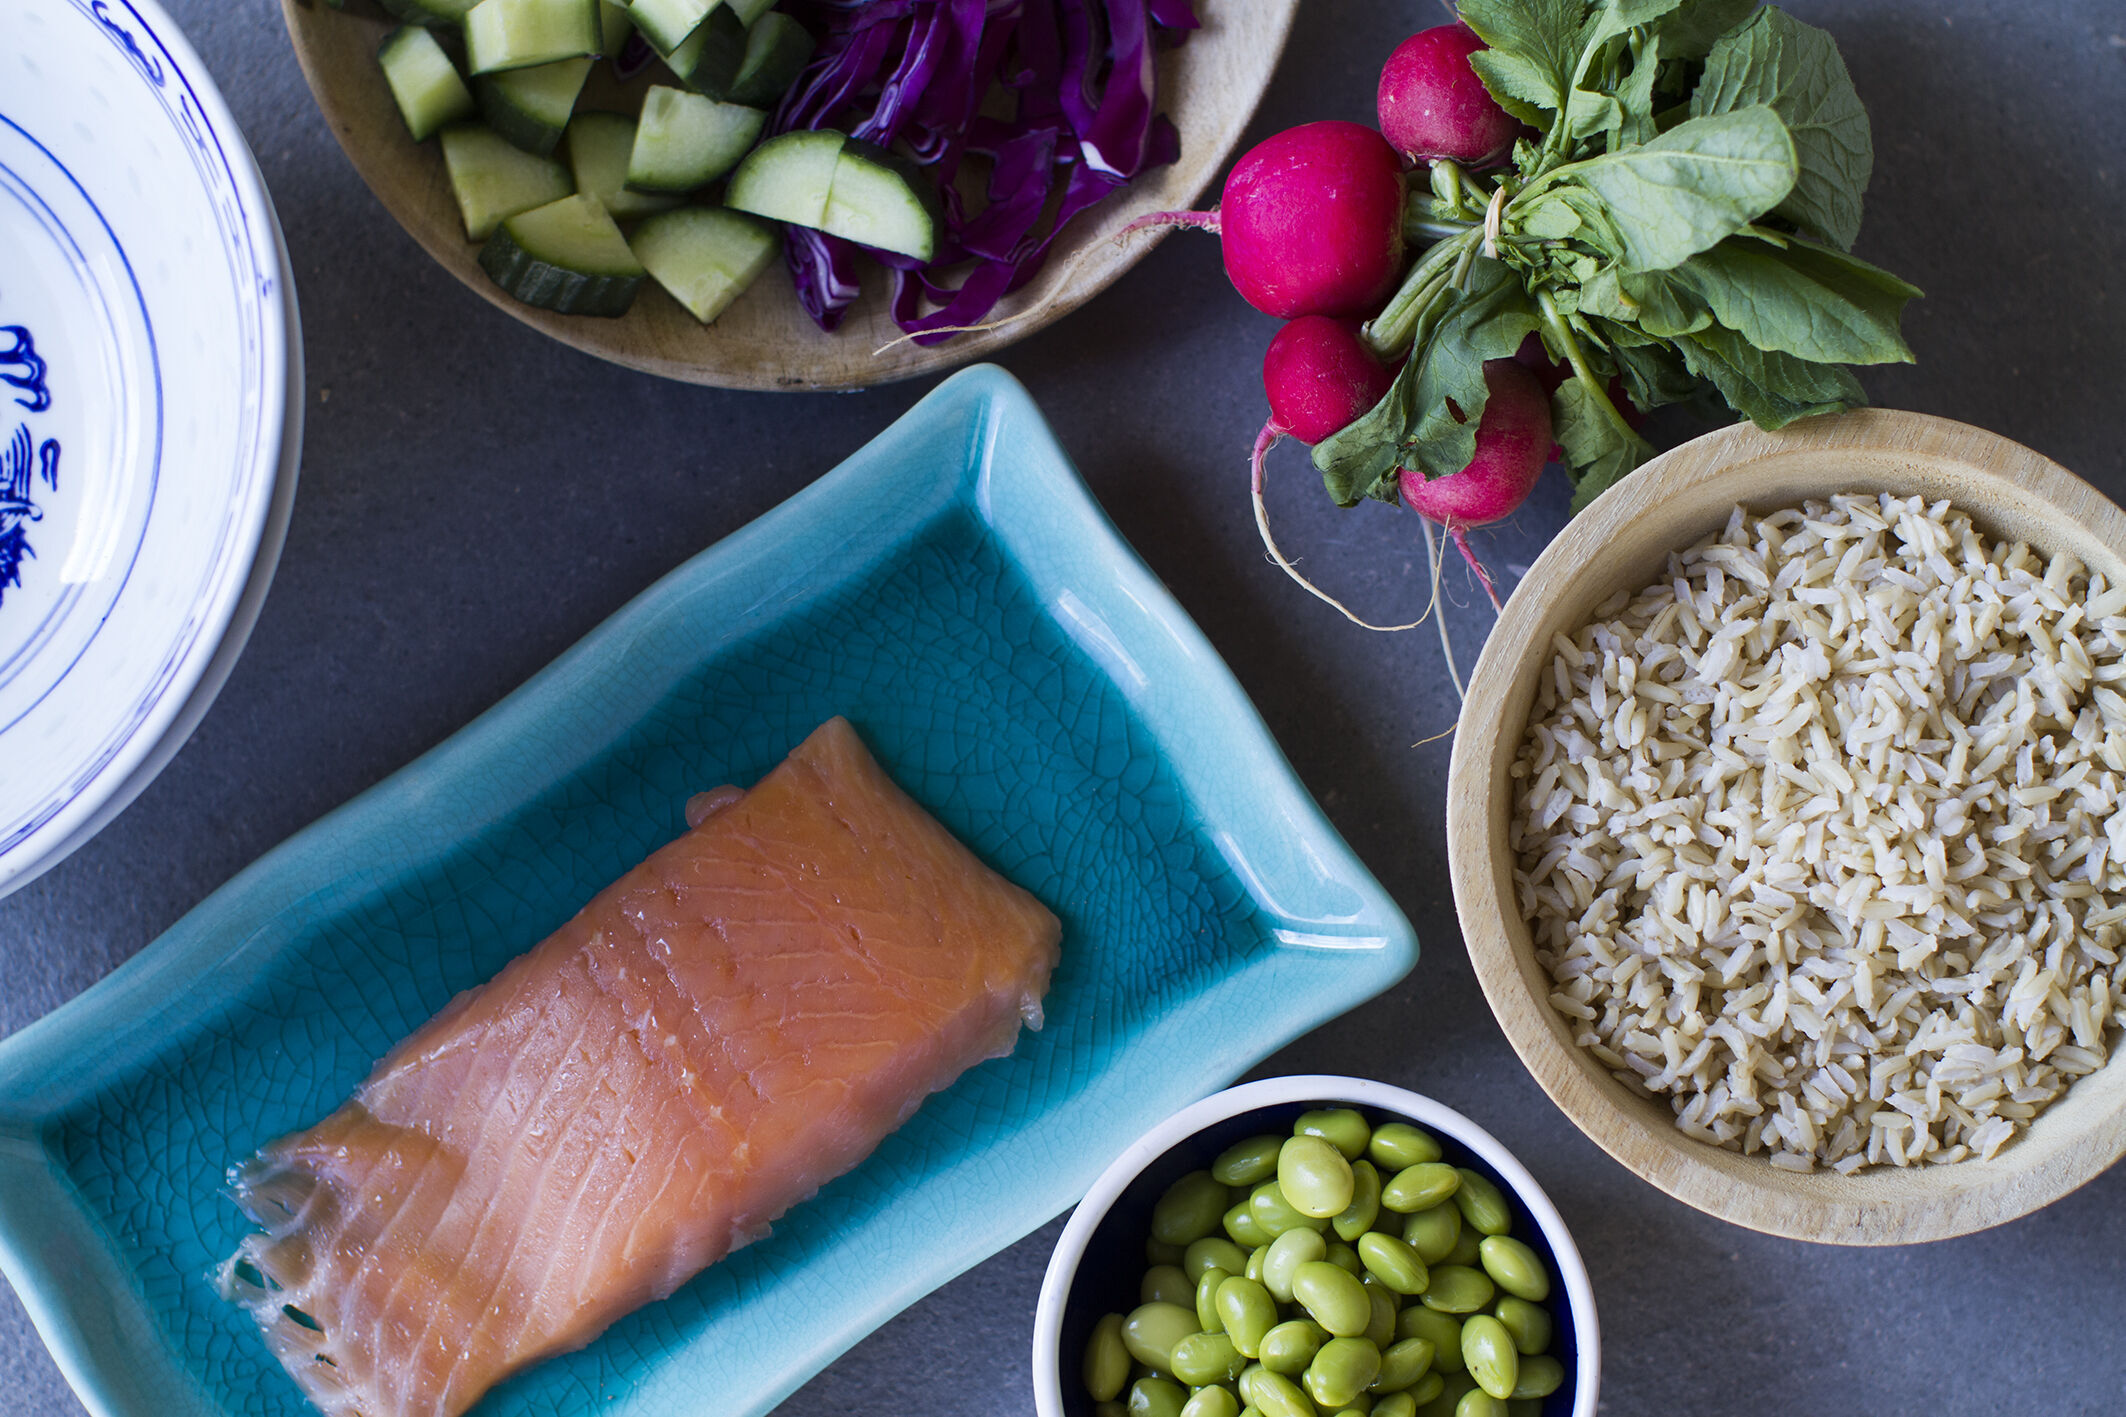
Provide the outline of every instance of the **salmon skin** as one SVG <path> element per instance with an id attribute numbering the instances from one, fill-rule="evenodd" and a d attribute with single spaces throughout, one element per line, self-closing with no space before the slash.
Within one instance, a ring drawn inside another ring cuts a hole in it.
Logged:
<path id="1" fill-rule="evenodd" d="M 924 1100 L 977 1062 L 1010 1052 L 1022 1020 L 1037 1029 L 1061 926 L 1039 902 L 986 867 L 884 774 L 843 718 L 824 724 L 748 793 L 725 787 L 690 803 L 691 829 L 598 895 L 579 915 L 483 985 L 461 994 L 385 1057 L 347 1103 L 314 1127 L 276 1140 L 230 1174 L 237 1202 L 258 1226 L 221 1269 L 223 1292 L 249 1309 L 276 1354 L 317 1407 L 336 1417 L 453 1417 L 502 1379 L 543 1358 L 584 1346 L 623 1314 L 670 1293 L 865 1157 Z"/>

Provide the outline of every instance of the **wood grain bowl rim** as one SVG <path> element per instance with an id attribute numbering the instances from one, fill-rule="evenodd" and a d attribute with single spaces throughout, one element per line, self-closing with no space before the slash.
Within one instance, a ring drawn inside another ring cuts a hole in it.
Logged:
<path id="1" fill-rule="evenodd" d="M 1635 1095 L 1573 1041 L 1564 1020 L 1548 1002 L 1549 982 L 1515 902 L 1507 837 L 1511 798 L 1506 786 L 1553 633 L 1576 629 L 1608 594 L 1648 584 L 1667 554 L 1718 528 L 1737 501 L 1760 513 L 1839 489 L 1947 495 L 1991 535 L 2027 540 L 2040 551 L 2068 550 L 2126 585 L 2126 512 L 2067 469 L 2006 438 L 1940 417 L 1886 410 L 1861 410 L 1768 433 L 1745 423 L 1707 435 L 1659 456 L 1596 501 L 1553 539 L 1508 600 L 1472 675 L 1450 763 L 1447 820 L 1452 886 L 1470 961 L 1500 1026 L 1541 1087 L 1583 1132 L 1631 1171 L 1687 1205 L 1749 1229 L 1802 1240 L 1849 1245 L 1905 1244 L 1969 1234 L 2030 1213 L 2084 1184 L 2126 1154 L 2126 1064 L 2118 1056 L 2074 1085 L 1992 1160 L 1863 1171 L 1795 1173 L 1693 1139 L 1676 1129 L 1667 1105 Z"/>
<path id="2" fill-rule="evenodd" d="M 1123 192 L 1080 215 L 1053 248 L 1040 274 L 984 318 L 1009 322 L 927 347 L 903 341 L 889 314 L 883 270 L 866 270 L 863 294 L 834 334 L 821 333 L 803 313 L 780 261 L 715 324 L 703 328 L 660 290 L 645 289 L 633 310 L 618 319 L 560 315 L 521 304 L 496 287 L 477 263 L 478 246 L 465 238 L 435 142 L 411 143 L 373 60 L 375 45 L 392 22 L 364 10 L 334 10 L 320 0 L 281 0 L 282 14 L 300 67 L 325 122 L 364 182 L 397 223 L 446 269 L 496 308 L 576 349 L 641 372 L 714 387 L 766 391 L 855 390 L 937 372 L 986 357 L 1071 313 L 1115 282 L 1170 233 L 1162 228 L 1119 242 L 1114 239 L 1128 222 L 1146 213 L 1192 206 L 1224 165 L 1254 116 L 1293 25 L 1299 0 L 1210 0 L 1202 29 L 1159 57 L 1161 107 L 1183 132 L 1180 161 L 1142 174 Z M 593 75 L 593 89 L 603 85 L 602 66 Z"/>

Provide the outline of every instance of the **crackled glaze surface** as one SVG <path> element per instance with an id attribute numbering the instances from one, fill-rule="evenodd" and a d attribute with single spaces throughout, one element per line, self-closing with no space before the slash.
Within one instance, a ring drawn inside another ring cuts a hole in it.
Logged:
<path id="1" fill-rule="evenodd" d="M 1068 1206 L 1109 1153 L 1166 1112 L 1237 1074 L 1264 1051 L 1397 979 L 1415 957 L 1407 924 L 1306 798 L 1219 661 L 1104 522 L 1018 387 L 995 369 L 961 375 L 828 479 L 672 574 L 457 738 L 262 859 L 112 979 L 0 1048 L 0 1215 L 13 1277 L 45 1306 L 115 1413 L 163 1416 L 175 1408 L 130 1390 L 161 1374 L 194 1390 L 194 1411 L 279 1417 L 306 1409 L 241 1313 L 214 1295 L 208 1273 L 250 1227 L 220 1192 L 225 1168 L 264 1142 L 330 1112 L 393 1042 L 566 919 L 586 898 L 682 829 L 686 797 L 721 782 L 752 783 L 820 720 L 846 713 L 892 776 L 981 856 L 1059 914 L 1066 933 L 1042 1031 L 932 1099 L 868 1160 L 751 1246 L 577 1352 L 499 1388 L 482 1414 L 760 1412 L 891 1311 Z M 70 1191 L 65 1243 L 110 1246 L 116 1336 L 98 1333 L 96 1294 L 28 1222 L 40 1201 Z M 97 1035 L 123 1039 L 84 1069 L 78 1045 Z M 1224 1031 L 1201 1047 L 1194 1021 L 1214 1009 Z"/>

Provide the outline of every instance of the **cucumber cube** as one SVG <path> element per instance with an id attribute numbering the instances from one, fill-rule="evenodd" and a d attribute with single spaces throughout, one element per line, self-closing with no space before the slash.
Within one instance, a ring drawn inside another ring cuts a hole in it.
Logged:
<path id="1" fill-rule="evenodd" d="M 445 125 L 470 115 L 474 107 L 471 93 L 435 36 L 426 28 L 409 25 L 390 32 L 378 49 L 378 61 L 401 115 L 415 141 L 422 141 Z"/>
<path id="2" fill-rule="evenodd" d="M 731 178 L 725 196 L 726 207 L 802 226 L 819 227 L 825 214 L 845 136 L 830 130 L 802 130 L 779 135 L 759 145 L 741 162 Z"/>
<path id="3" fill-rule="evenodd" d="M 720 103 L 697 94 L 664 86 L 653 86 L 646 92 L 626 172 L 627 186 L 644 191 L 685 193 L 723 176 L 757 143 L 769 116 L 760 109 Z"/>
<path id="4" fill-rule="evenodd" d="M 774 260 L 779 244 L 771 227 L 753 218 L 718 207 L 685 207 L 646 220 L 636 231 L 629 245 L 648 272 L 674 299 L 704 324 L 714 321 Z"/>
<path id="5" fill-rule="evenodd" d="M 569 174 L 558 162 L 522 151 L 489 128 L 472 122 L 443 129 L 439 138 L 447 171 L 469 239 L 484 242 L 504 218 L 554 201 L 572 192 Z"/>
<path id="6" fill-rule="evenodd" d="M 577 193 L 596 198 L 615 219 L 627 220 L 675 207 L 678 197 L 648 194 L 628 190 L 624 185 L 631 151 L 636 139 L 637 123 L 621 114 L 603 112 L 578 113 L 568 124 L 568 155 Z"/>
<path id="7" fill-rule="evenodd" d="M 469 68 L 475 74 L 540 65 L 571 58 L 597 55 L 601 41 L 601 27 L 595 0 L 481 0 L 467 14 L 464 21 Z"/>
<path id="8" fill-rule="evenodd" d="M 560 140 L 594 60 L 577 57 L 548 64 L 478 76 L 472 82 L 483 120 L 523 150 L 544 156 L 552 153 Z"/>

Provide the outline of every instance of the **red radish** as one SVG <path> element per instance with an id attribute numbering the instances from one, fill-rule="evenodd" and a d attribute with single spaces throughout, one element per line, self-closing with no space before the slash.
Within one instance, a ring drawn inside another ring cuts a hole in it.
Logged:
<path id="1" fill-rule="evenodd" d="M 1413 34 L 1394 50 L 1383 68 L 1378 91 L 1379 130 L 1397 150 L 1416 160 L 1451 159 L 1466 166 L 1481 167 L 1505 158 L 1521 126 L 1499 106 L 1469 63 L 1469 55 L 1486 47 L 1476 35 L 1461 25 L 1446 25 Z"/>
<path id="2" fill-rule="evenodd" d="M 1266 456 L 1288 434 L 1311 446 L 1335 434 L 1373 407 L 1387 392 L 1395 375 L 1377 361 L 1359 336 L 1355 322 L 1308 314 L 1286 324 L 1273 339 L 1265 355 L 1262 378 L 1272 413 L 1254 443 L 1251 463 L 1253 504 L 1260 535 L 1273 560 L 1301 585 L 1360 624 L 1373 629 L 1402 628 L 1370 625 L 1333 597 L 1312 584 L 1282 553 L 1269 529 L 1264 493 Z"/>
<path id="3" fill-rule="evenodd" d="M 1552 426 L 1549 400 L 1537 375 L 1510 357 L 1487 361 L 1483 371 L 1489 396 L 1478 425 L 1474 457 L 1465 468 L 1444 478 L 1428 478 L 1421 472 L 1404 469 L 1398 478 L 1403 501 L 1414 511 L 1447 529 L 1496 607 L 1500 604 L 1490 578 L 1469 547 L 1466 529 L 1496 522 L 1512 514 L 1525 500 L 1546 463 L 1551 448 Z"/>
<path id="4" fill-rule="evenodd" d="M 1226 274 L 1240 294 L 1257 309 L 1286 320 L 1309 315 L 1360 317 L 1374 314 L 1402 276 L 1404 187 L 1399 157 L 1377 131 L 1359 124 L 1331 120 L 1305 124 L 1270 137 L 1240 159 L 1227 178 L 1219 207 L 1211 212 L 1161 212 L 1133 221 L 1123 234 L 1148 226 L 1185 225 L 1220 233 Z"/>

